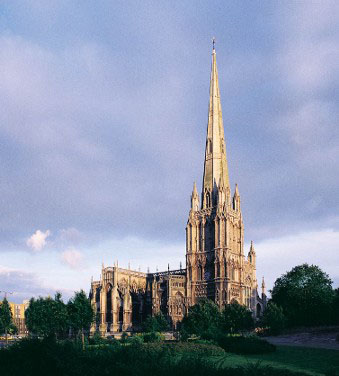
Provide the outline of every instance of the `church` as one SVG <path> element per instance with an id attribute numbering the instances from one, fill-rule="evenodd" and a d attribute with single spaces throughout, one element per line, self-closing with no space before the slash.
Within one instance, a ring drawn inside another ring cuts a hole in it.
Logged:
<path id="1" fill-rule="evenodd" d="M 91 282 L 90 299 L 99 319 L 92 330 L 99 330 L 103 336 L 118 332 L 138 330 L 146 317 L 161 312 L 166 316 L 172 327 L 176 328 L 190 307 L 203 298 L 211 299 L 222 309 L 225 305 L 235 301 L 249 308 L 255 317 L 259 317 L 266 305 L 265 284 L 262 280 L 262 293 L 259 297 L 256 273 L 256 253 L 252 241 L 246 257 L 244 253 L 244 229 L 239 190 L 236 184 L 233 195 L 230 187 L 226 148 L 216 61 L 216 51 L 213 43 L 210 84 L 208 118 L 203 175 L 202 193 L 199 195 L 195 182 L 191 198 L 191 206 L 186 227 L 186 268 L 153 273 L 147 273 L 121 268 L 117 265 L 102 267 L 100 280 Z"/>

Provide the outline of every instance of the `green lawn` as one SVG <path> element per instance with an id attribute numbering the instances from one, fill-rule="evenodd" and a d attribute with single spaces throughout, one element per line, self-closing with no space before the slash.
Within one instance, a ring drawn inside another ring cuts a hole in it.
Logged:
<path id="1" fill-rule="evenodd" d="M 334 368 L 339 375 L 339 351 L 335 350 L 319 349 L 301 347 L 285 346 L 277 346 L 277 351 L 273 353 L 258 355 L 247 355 L 247 356 L 228 353 L 222 361 L 216 358 L 216 362 L 221 362 L 225 367 L 243 365 L 260 362 L 261 365 L 268 365 L 281 368 L 289 369 L 295 371 L 306 371 L 311 375 L 324 375 L 327 370 L 334 370 Z"/>

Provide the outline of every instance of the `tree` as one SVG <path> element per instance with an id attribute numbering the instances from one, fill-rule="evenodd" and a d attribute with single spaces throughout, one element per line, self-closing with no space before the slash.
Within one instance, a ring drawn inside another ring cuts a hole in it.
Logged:
<path id="1" fill-rule="evenodd" d="M 272 301 L 281 307 L 287 318 L 289 326 L 307 325 L 305 326 L 323 324 L 329 323 L 331 316 L 331 312 L 333 297 L 332 282 L 327 274 L 321 270 L 318 266 L 313 265 L 303 264 L 294 268 L 276 280 L 273 288 L 271 292 L 272 296 Z"/>
<path id="2" fill-rule="evenodd" d="M 83 347 L 84 345 L 84 335 L 85 331 L 89 331 L 91 325 L 95 319 L 95 313 L 93 309 L 89 298 L 88 298 L 83 290 L 74 293 L 76 294 L 70 299 L 67 305 L 67 309 L 69 317 L 70 326 L 77 336 L 81 336 Z"/>
<path id="3" fill-rule="evenodd" d="M 269 302 L 264 312 L 261 320 L 261 324 L 265 327 L 268 327 L 271 334 L 276 335 L 280 333 L 284 328 L 286 324 L 286 318 L 283 312 L 283 309 L 277 305 L 272 301 L 269 301 Z"/>
<path id="4" fill-rule="evenodd" d="M 333 314 L 333 323 L 335 324 L 339 324 L 339 288 L 335 289 L 334 291 L 333 306 L 332 310 Z"/>
<path id="5" fill-rule="evenodd" d="M 68 327 L 68 314 L 66 306 L 62 300 L 60 293 L 56 293 L 54 300 L 50 297 L 44 298 L 40 297 L 36 300 L 33 298 L 31 299 L 28 307 L 25 312 L 26 325 L 29 331 L 34 334 L 39 336 L 56 338 L 61 335 L 64 335 Z"/>
<path id="6" fill-rule="evenodd" d="M 221 326 L 221 315 L 217 305 L 209 299 L 203 299 L 193 306 L 189 308 L 188 314 L 183 319 L 181 327 L 181 333 L 185 335 L 188 334 L 194 334 L 204 339 L 211 339 L 215 338 L 218 334 L 220 330 Z"/>
<path id="7" fill-rule="evenodd" d="M 232 334 L 237 333 L 244 330 L 248 330 L 252 328 L 254 324 L 254 320 L 253 320 L 251 311 L 244 306 L 239 304 L 238 302 L 234 302 L 226 305 L 222 313 L 222 321 L 223 329 L 227 332 Z"/>
<path id="8" fill-rule="evenodd" d="M 161 312 L 160 312 L 152 316 L 148 316 L 144 322 L 142 324 L 142 328 L 143 332 L 160 332 L 165 331 L 169 329 L 169 325 L 168 322 L 165 317 Z"/>
<path id="9" fill-rule="evenodd" d="M 6 298 L 4 298 L 4 299 L 0 305 L 0 331 L 1 333 L 5 333 L 6 343 L 7 345 L 8 343 L 8 333 L 11 331 L 16 332 L 16 328 L 13 322 L 13 315 L 9 304 Z"/>

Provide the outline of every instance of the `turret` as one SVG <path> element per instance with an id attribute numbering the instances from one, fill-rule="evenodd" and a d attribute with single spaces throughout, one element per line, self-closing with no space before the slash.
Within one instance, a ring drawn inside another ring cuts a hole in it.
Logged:
<path id="1" fill-rule="evenodd" d="M 233 209 L 237 211 L 240 211 L 240 197 L 237 183 L 235 186 L 235 192 L 233 198 Z"/>
<path id="2" fill-rule="evenodd" d="M 264 277 L 262 277 L 262 286 L 261 284 L 262 292 L 262 298 L 263 300 L 265 296 L 266 298 L 266 289 Z"/>
<path id="3" fill-rule="evenodd" d="M 253 243 L 253 241 L 251 241 L 250 251 L 249 251 L 248 256 L 248 260 L 255 268 L 256 262 L 256 255 Z"/>
<path id="4" fill-rule="evenodd" d="M 198 211 L 200 206 L 199 197 L 197 190 L 196 184 L 194 181 L 193 193 L 192 191 L 191 200 L 191 207 L 192 211 Z"/>

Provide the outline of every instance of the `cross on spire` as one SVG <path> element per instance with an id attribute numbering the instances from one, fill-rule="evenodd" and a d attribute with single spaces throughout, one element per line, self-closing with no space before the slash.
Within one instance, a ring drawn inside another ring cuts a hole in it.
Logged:
<path id="1" fill-rule="evenodd" d="M 214 36 L 212 39 L 213 51 L 215 48 L 216 39 Z"/>

